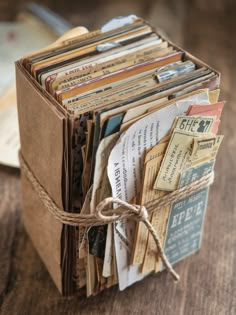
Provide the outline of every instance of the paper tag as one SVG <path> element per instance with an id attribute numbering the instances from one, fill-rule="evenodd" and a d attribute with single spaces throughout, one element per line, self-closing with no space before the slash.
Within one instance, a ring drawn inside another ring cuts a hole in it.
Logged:
<path id="1" fill-rule="evenodd" d="M 223 135 L 216 135 L 218 136 L 210 137 L 203 137 L 194 139 L 193 143 L 193 147 L 192 154 L 190 158 L 190 163 L 193 164 L 198 164 L 208 160 L 215 159 L 220 146 L 223 139 Z"/>
<path id="2" fill-rule="evenodd" d="M 122 27 L 126 25 L 132 24 L 134 21 L 138 19 L 138 17 L 136 15 L 132 14 L 133 15 L 126 16 L 122 16 L 114 18 L 110 20 L 105 24 L 101 27 L 101 32 L 104 33 L 118 28 Z"/>
<path id="3" fill-rule="evenodd" d="M 190 72 L 194 70 L 196 66 L 195 65 L 193 62 L 189 61 L 178 65 L 173 69 L 168 69 L 160 73 L 158 73 L 157 72 L 156 77 L 159 82 L 163 82 L 169 80 L 173 78 L 184 74 Z"/>
<path id="4" fill-rule="evenodd" d="M 204 133 L 209 133 L 212 129 L 214 123 L 216 119 L 215 117 L 207 116 L 180 116 L 176 121 L 175 130 L 179 130 L 184 132 L 199 133 L 199 134 Z"/>
<path id="5" fill-rule="evenodd" d="M 190 195 L 183 199 L 175 202 L 172 207 L 168 221 L 166 237 L 164 251 L 171 264 L 173 264 L 192 254 L 200 248 L 203 228 L 204 219 L 206 208 L 209 188 L 207 187 Z M 195 167 L 190 167 L 182 172 L 178 187 L 180 188 L 191 183 L 192 182 L 211 172 L 214 166 L 214 161 L 210 161 Z"/>
<path id="6" fill-rule="evenodd" d="M 109 42 L 111 43 L 106 43 L 97 45 L 96 50 L 99 52 L 104 52 L 117 47 L 119 47 L 122 45 L 118 42 Z"/>
<path id="7" fill-rule="evenodd" d="M 158 189 L 162 190 L 171 191 L 177 188 L 178 183 L 180 174 L 184 167 L 187 160 L 188 160 L 192 150 L 193 139 L 207 133 L 211 132 L 211 130 L 215 121 L 215 117 L 206 117 L 182 116 L 177 119 L 174 131 L 171 138 L 159 172 L 154 185 L 154 189 Z"/>
<path id="8" fill-rule="evenodd" d="M 181 200 L 174 203 L 172 207 L 168 223 L 166 238 L 165 244 L 164 251 L 170 263 L 173 264 L 181 260 L 185 257 L 190 255 L 194 252 L 200 248 L 203 224 L 205 211 L 207 203 L 208 192 L 208 188 L 205 188 L 200 191 L 193 194 Z"/>

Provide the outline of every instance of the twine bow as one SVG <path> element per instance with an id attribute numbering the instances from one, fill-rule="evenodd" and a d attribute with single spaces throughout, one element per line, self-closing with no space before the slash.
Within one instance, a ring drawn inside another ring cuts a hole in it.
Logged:
<path id="1" fill-rule="evenodd" d="M 165 254 L 158 235 L 149 220 L 149 214 L 162 208 L 170 205 L 174 202 L 182 199 L 197 191 L 208 186 L 213 183 L 214 177 L 214 171 L 189 184 L 170 193 L 162 197 L 152 201 L 144 205 L 136 205 L 130 204 L 118 198 L 112 197 L 106 198 L 97 205 L 96 210 L 94 214 L 84 214 L 68 212 L 60 209 L 39 182 L 30 169 L 24 159 L 21 153 L 19 151 L 19 158 L 21 166 L 21 170 L 26 176 L 42 201 L 51 214 L 62 223 L 71 226 L 80 226 L 87 227 L 103 225 L 116 222 L 123 219 L 132 219 L 143 222 L 148 230 L 151 234 L 154 240 L 160 257 L 168 272 L 171 274 L 175 281 L 179 281 L 179 275 L 174 271 Z M 112 209 L 107 209 L 107 206 L 115 203 L 120 207 Z"/>
<path id="2" fill-rule="evenodd" d="M 168 272 L 171 274 L 175 281 L 179 281 L 179 276 L 172 267 L 167 258 L 164 252 L 158 235 L 150 222 L 148 218 L 148 212 L 145 206 L 143 205 L 133 205 L 126 202 L 118 198 L 110 197 L 105 199 L 98 204 L 96 208 L 96 214 L 97 218 L 106 221 L 106 220 L 110 221 L 110 216 L 108 216 L 104 210 L 108 207 L 107 206 L 114 203 L 119 205 L 131 214 L 134 214 L 134 218 L 139 221 L 143 222 L 152 236 L 155 242 L 160 257 Z M 113 219 L 119 220 L 119 215 L 114 214 Z"/>

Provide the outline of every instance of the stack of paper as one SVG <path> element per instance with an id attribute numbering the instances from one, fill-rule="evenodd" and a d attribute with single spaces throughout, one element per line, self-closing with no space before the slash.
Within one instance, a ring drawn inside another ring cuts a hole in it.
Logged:
<path id="1" fill-rule="evenodd" d="M 218 102 L 219 92 L 219 74 L 201 62 L 159 36 L 151 26 L 141 19 L 133 15 L 127 17 L 114 19 L 98 30 L 66 41 L 53 48 L 23 59 L 23 64 L 30 74 L 57 102 L 58 106 L 64 109 L 72 122 L 68 140 L 71 144 L 68 175 L 71 186 L 72 211 L 87 214 L 95 212 L 97 204 L 106 197 L 113 196 L 131 203 L 144 204 L 190 183 L 211 171 L 222 139 L 217 133 L 224 102 Z M 121 290 L 142 279 L 151 272 L 157 272 L 163 269 L 153 240 L 143 224 L 124 220 L 105 226 L 77 229 L 77 249 L 73 272 L 75 276 L 77 289 L 87 286 L 87 296 L 95 294 L 106 288 L 118 283 Z M 167 207 L 155 212 L 149 218 L 160 236 L 165 252 L 172 264 L 196 251 L 200 246 L 204 216 L 207 200 L 208 188 L 205 188 Z"/>

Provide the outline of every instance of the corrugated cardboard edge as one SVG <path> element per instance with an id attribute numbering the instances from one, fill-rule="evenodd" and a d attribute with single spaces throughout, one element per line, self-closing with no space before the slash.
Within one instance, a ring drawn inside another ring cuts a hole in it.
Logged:
<path id="1" fill-rule="evenodd" d="M 63 198 L 62 185 L 63 177 L 64 153 L 65 141 L 64 136 L 65 118 L 40 91 L 36 88 L 32 82 L 23 71 L 20 63 L 16 63 L 16 69 L 17 91 L 17 100 L 19 121 L 21 148 L 21 152 L 30 168 L 40 182 L 59 207 L 63 208 Z M 61 259 L 63 250 L 61 245 L 62 231 L 63 225 L 54 218 L 44 206 L 26 178 L 22 175 L 22 194 L 23 216 L 25 227 L 34 245 L 47 268 L 60 292 L 63 292 Z"/>
<path id="2" fill-rule="evenodd" d="M 21 175 L 22 203 L 23 209 L 22 213 L 24 225 L 27 232 L 32 242 L 38 253 L 45 265 L 55 284 L 60 292 L 63 293 L 62 283 L 61 260 L 61 242 L 62 224 L 58 221 L 55 218 L 48 210 L 44 205 L 36 192 L 29 181 L 24 174 Z"/>

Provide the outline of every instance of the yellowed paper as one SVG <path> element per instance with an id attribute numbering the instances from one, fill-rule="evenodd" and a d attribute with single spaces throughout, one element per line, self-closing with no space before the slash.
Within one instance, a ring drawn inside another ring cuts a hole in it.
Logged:
<path id="1" fill-rule="evenodd" d="M 13 105 L 7 106 L 2 108 L 2 110 L 0 106 L 0 163 L 2 164 L 14 167 L 19 167 L 18 152 L 20 148 L 20 141 L 19 137 L 18 124 L 17 109 L 14 103 Z"/>
<path id="2" fill-rule="evenodd" d="M 86 285 L 86 289 L 87 297 L 88 297 L 94 294 L 96 288 L 97 282 L 97 275 L 96 266 L 95 257 L 89 254 L 89 251 L 87 251 L 86 272 L 87 277 L 86 280 L 87 280 Z"/>
<path id="3" fill-rule="evenodd" d="M 211 104 L 214 104 L 218 102 L 220 93 L 220 89 L 215 89 L 217 90 L 209 91 L 209 99 Z"/>
<path id="4" fill-rule="evenodd" d="M 160 197 L 164 193 L 154 190 L 153 189 L 153 184 L 155 180 L 156 176 L 161 164 L 162 158 L 163 160 L 164 153 L 167 147 L 167 143 L 163 143 L 155 146 L 148 151 L 145 157 L 144 172 L 143 182 L 141 196 L 141 204 L 144 204 Z M 137 223 L 133 254 L 132 260 L 132 264 L 142 264 L 143 262 L 146 246 L 148 234 L 146 227 L 141 223 Z"/>
<path id="5" fill-rule="evenodd" d="M 106 172 L 106 168 L 109 155 L 112 149 L 118 138 L 118 133 L 115 133 L 103 139 L 100 143 L 97 150 L 96 157 L 96 162 L 94 175 L 93 184 L 92 196 L 90 206 L 91 212 L 92 214 L 95 210 L 96 205 L 96 200 L 95 195 L 96 197 L 96 192 L 101 186 L 101 182 L 103 178 L 104 173 Z M 98 202 L 100 201 L 102 200 L 98 200 Z"/>
<path id="6" fill-rule="evenodd" d="M 199 136 L 203 134 L 210 133 L 212 128 L 215 121 L 215 117 L 206 117 L 182 116 L 177 119 L 176 126 L 173 133 L 171 138 L 159 172 L 154 185 L 154 189 L 158 189 L 167 191 L 171 191 L 177 188 L 178 183 L 180 174 L 184 167 L 185 163 L 190 155 L 192 148 L 193 138 Z"/>
<path id="7" fill-rule="evenodd" d="M 141 272 L 144 273 L 150 272 L 154 270 L 156 272 L 160 270 L 160 267 L 161 261 L 158 255 L 157 248 L 152 236 L 149 232 L 147 243 L 146 250 L 143 263 L 141 267 Z M 151 223 L 155 229 L 159 236 L 161 243 L 162 247 L 164 245 L 167 223 L 169 215 L 170 207 L 164 207 L 159 210 L 153 212 L 152 219 Z M 160 195 L 160 197 L 167 193 L 163 191 L 159 191 Z"/>
<path id="8" fill-rule="evenodd" d="M 161 142 L 160 144 L 156 145 L 147 151 L 146 156 L 145 154 L 145 159 L 144 163 L 146 164 L 149 161 L 161 156 L 162 158 L 167 148 L 168 144 L 167 140 L 166 142 Z"/>
<path id="9" fill-rule="evenodd" d="M 190 157 L 190 161 L 191 165 L 195 165 L 203 162 L 208 160 L 215 159 L 220 146 L 223 139 L 223 135 L 216 135 L 218 136 L 204 137 L 194 139 L 193 144 L 193 148 L 192 153 Z"/>
<path id="10" fill-rule="evenodd" d="M 139 118 L 143 115 L 149 112 L 148 111 L 148 110 L 153 108 L 154 107 L 156 108 L 159 104 L 160 106 L 163 104 L 168 101 L 168 97 L 163 97 L 160 99 L 156 99 L 152 101 L 145 103 L 139 106 L 136 106 L 128 110 L 127 111 L 123 119 L 123 123 L 125 123 L 129 121 L 135 119 L 133 118 L 139 117 Z M 143 100 L 142 101 L 143 103 Z"/>

